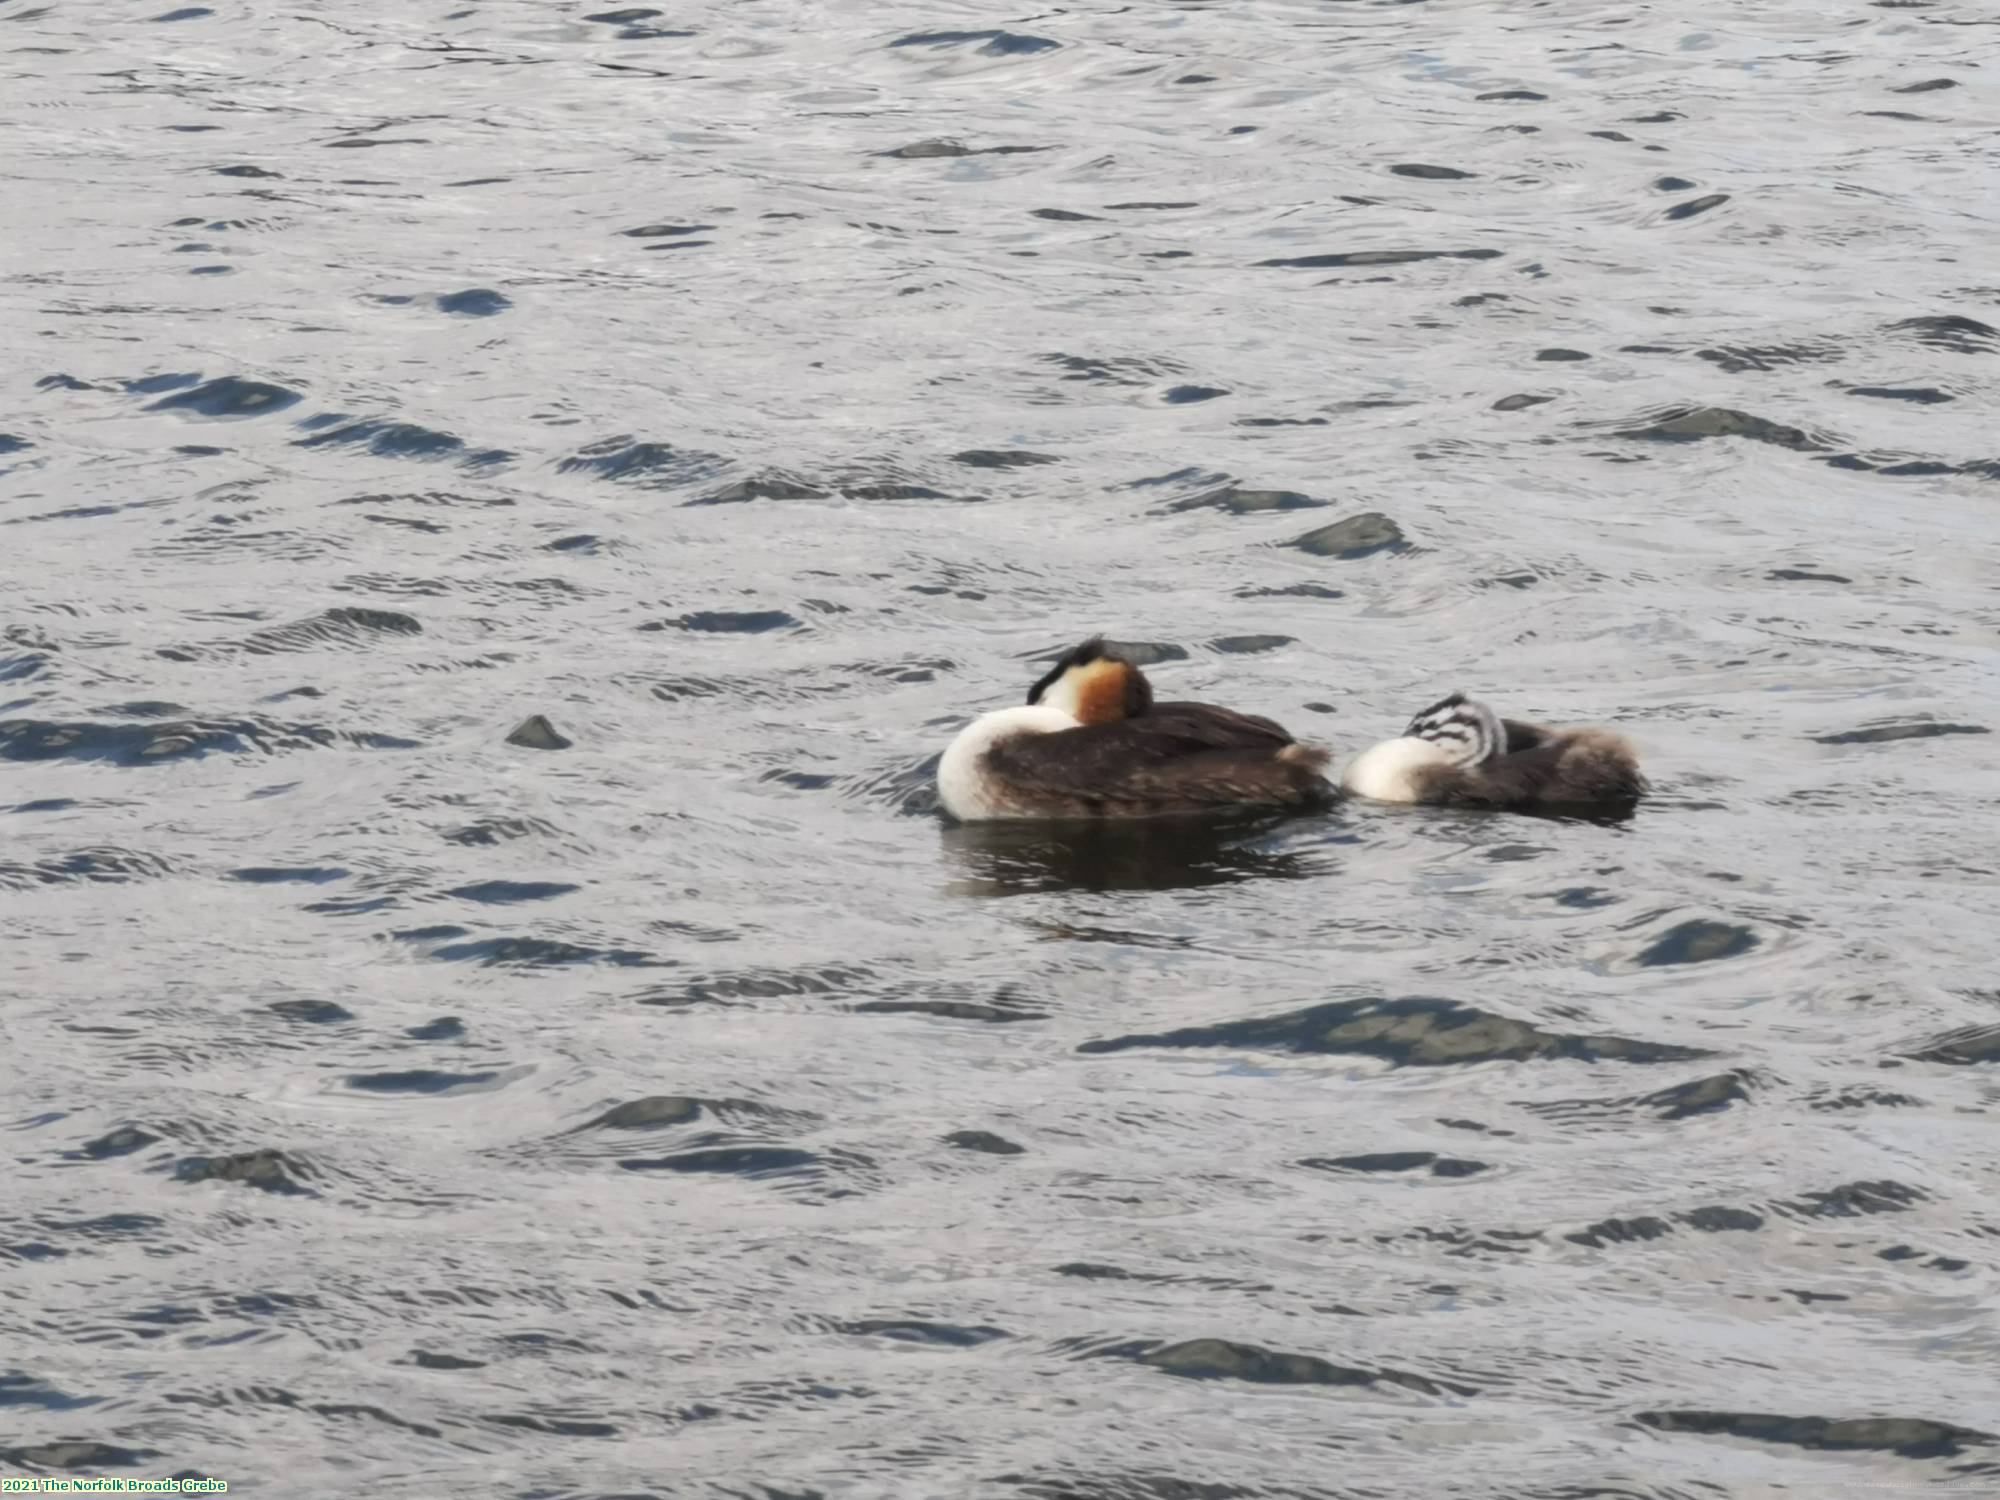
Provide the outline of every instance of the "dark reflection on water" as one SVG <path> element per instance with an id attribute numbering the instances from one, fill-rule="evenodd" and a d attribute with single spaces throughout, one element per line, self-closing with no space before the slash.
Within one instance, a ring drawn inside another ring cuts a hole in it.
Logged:
<path id="1" fill-rule="evenodd" d="M 947 888 L 956 895 L 1001 896 L 1069 890 L 1093 892 L 1178 890 L 1264 879 L 1302 879 L 1325 867 L 1329 840 L 1321 838 L 1309 849 L 1273 846 L 1288 821 L 1277 816 L 1166 817 L 1113 822 L 1072 821 L 943 825 L 939 837 L 949 868 L 958 872 Z"/>
<path id="2" fill-rule="evenodd" d="M 0 1257 L 0 1472 L 222 1477 L 236 1494 L 1212 1500 L 1989 1493 L 2000 1483 L 1995 888 L 2000 306 L 1991 247 L 2000 29 L 1963 2 L 1673 7 L 1247 0 L 984 13 L 965 4 L 94 6 L 0 2 Z M 1347 755 L 1456 688 L 1534 721 L 1608 723 L 1640 743 L 1657 792 L 1625 819 L 1500 817 L 1346 804 L 1310 817 L 971 829 L 939 819 L 935 757 L 970 714 L 1020 701 L 1053 652 L 1095 631 L 1142 651 L 1162 695 L 1228 702 Z"/>

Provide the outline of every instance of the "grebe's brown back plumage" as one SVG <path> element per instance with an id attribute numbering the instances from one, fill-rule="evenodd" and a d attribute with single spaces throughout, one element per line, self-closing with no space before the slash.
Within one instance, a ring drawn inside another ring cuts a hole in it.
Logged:
<path id="1" fill-rule="evenodd" d="M 1064 655 L 1028 693 L 1028 708 L 987 715 L 961 734 L 940 765 L 939 786 L 946 810 L 963 819 L 1000 817 L 1089 818 L 1200 812 L 1229 807 L 1304 807 L 1325 801 L 1332 791 L 1321 774 L 1327 753 L 1297 744 L 1285 730 L 1269 719 L 1199 703 L 1153 701 L 1150 685 L 1138 666 L 1095 637 Z"/>
<path id="2" fill-rule="evenodd" d="M 1620 735 L 1598 728 L 1556 728 L 1498 717 L 1489 707 L 1458 692 L 1419 713 L 1400 738 L 1379 744 L 1357 757 L 1342 775 L 1343 787 L 1354 794 L 1382 801 L 1458 805 L 1517 810 L 1605 810 L 1631 807 L 1649 789 L 1631 745 Z"/>
<path id="3" fill-rule="evenodd" d="M 1304 806 L 1324 799 L 1329 791 L 1320 772 L 1328 756 L 1299 745 L 1272 721 L 1197 703 L 1172 702 L 1154 705 L 1138 718 L 1010 739 L 989 752 L 987 764 L 1015 798 L 1047 816 L 1113 817 L 1208 810 L 1228 806 Z"/>

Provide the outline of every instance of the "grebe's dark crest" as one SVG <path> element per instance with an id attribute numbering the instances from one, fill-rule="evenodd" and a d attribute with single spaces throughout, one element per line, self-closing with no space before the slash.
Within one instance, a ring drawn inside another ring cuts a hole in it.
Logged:
<path id="1" fill-rule="evenodd" d="M 1108 647 L 1102 637 L 1093 637 L 1062 655 L 1051 669 L 1029 689 L 1026 701 L 1030 706 L 1044 704 L 1068 712 L 1082 724 L 1100 724 L 1138 717 L 1151 709 L 1153 701 L 1150 684 L 1136 664 Z"/>

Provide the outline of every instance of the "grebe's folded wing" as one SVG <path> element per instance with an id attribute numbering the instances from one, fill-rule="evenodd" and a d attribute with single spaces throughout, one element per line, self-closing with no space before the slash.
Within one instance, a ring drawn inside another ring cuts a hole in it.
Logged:
<path id="1" fill-rule="evenodd" d="M 1155 703 L 1143 718 L 1128 722 L 1151 725 L 1163 737 L 1170 736 L 1188 744 L 1190 748 L 1225 749 L 1280 748 L 1293 742 L 1293 737 L 1276 722 L 1265 717 L 1246 714 L 1208 704 L 1185 701 Z"/>
<path id="2" fill-rule="evenodd" d="M 987 757 L 992 772 L 1025 795 L 1085 811 L 1144 809 L 1159 811 L 1192 810 L 1237 804 L 1295 805 L 1316 800 L 1327 790 L 1318 773 L 1326 756 L 1299 746 L 1274 722 L 1203 704 L 1159 704 L 1138 718 L 1015 739 L 995 747 Z"/>

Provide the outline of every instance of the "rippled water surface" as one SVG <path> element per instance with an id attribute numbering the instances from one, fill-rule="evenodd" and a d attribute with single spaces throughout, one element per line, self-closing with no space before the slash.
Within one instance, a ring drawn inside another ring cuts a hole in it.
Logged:
<path id="1" fill-rule="evenodd" d="M 2000 1482 L 2000 964 L 1996 964 L 2000 579 L 2000 26 L 1956 0 L 1684 6 L 1263 0 L 1002 11 L 936 4 L 131 6 L 0 2 L 0 959 L 0 1465 L 10 1474 L 218 1475 L 246 1494 L 1225 1500 L 1249 1496 L 1692 1497 L 1989 1491 Z M 1316 818 L 1109 830 L 948 828 L 931 802 L 932 757 L 968 713 L 1017 701 L 1050 653 L 1097 629 L 1147 649 L 1160 690 L 1268 714 L 1346 754 L 1458 686 L 1518 716 L 1614 723 L 1641 743 L 1659 793 L 1624 825 L 1347 807 Z"/>

